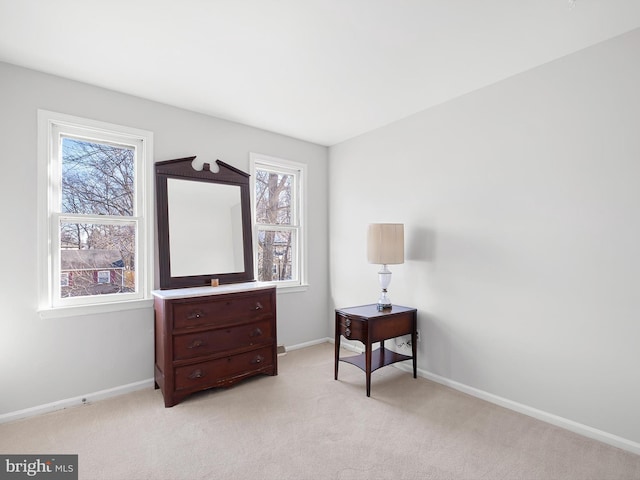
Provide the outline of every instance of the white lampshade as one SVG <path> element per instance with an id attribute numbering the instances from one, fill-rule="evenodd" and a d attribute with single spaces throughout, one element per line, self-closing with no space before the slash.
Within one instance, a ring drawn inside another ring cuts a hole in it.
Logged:
<path id="1" fill-rule="evenodd" d="M 394 224 L 387 223 L 383 224 L 370 224 L 368 228 L 368 235 L 367 256 L 369 263 L 384 265 L 399 264 L 404 263 L 404 229 L 403 224 Z"/>

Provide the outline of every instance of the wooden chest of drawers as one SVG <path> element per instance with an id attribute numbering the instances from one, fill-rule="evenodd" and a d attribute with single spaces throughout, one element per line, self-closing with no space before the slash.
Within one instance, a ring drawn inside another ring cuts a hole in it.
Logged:
<path id="1" fill-rule="evenodd" d="M 247 377 L 259 374 L 277 375 L 276 296 L 275 287 L 268 284 L 251 283 L 214 287 L 200 287 L 172 290 L 154 291 L 155 323 L 155 384 L 162 391 L 166 408 L 175 405 L 194 392 L 215 387 L 229 386 Z"/>

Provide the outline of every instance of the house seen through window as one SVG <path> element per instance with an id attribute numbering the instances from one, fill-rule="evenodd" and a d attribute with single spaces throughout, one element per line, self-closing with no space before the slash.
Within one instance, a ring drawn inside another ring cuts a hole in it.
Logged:
<path id="1" fill-rule="evenodd" d="M 62 186 L 60 232 L 60 269 L 62 274 L 67 274 L 66 286 L 61 284 L 61 297 L 68 297 L 98 295 L 109 293 L 135 292 L 136 260 L 135 256 L 136 234 L 135 222 L 131 220 L 134 215 L 135 169 L 135 149 L 127 147 L 61 136 L 62 152 L 61 158 L 62 174 Z M 110 222 L 103 221 L 102 217 L 118 217 Z"/>

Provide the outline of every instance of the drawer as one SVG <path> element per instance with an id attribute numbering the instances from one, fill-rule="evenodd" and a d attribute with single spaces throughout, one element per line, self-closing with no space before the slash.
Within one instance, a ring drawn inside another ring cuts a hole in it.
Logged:
<path id="1" fill-rule="evenodd" d="M 272 343 L 274 339 L 273 324 L 269 319 L 260 322 L 188 334 L 178 335 L 173 336 L 173 344 L 174 360 L 182 360 L 236 349 L 266 343 Z"/>
<path id="2" fill-rule="evenodd" d="M 345 316 L 339 315 L 338 318 L 338 326 L 337 324 L 338 333 L 349 339 L 364 340 L 366 334 L 365 323 L 361 319 L 357 318 L 352 318 Z"/>
<path id="3" fill-rule="evenodd" d="M 175 368 L 175 390 L 195 390 L 227 384 L 233 377 L 247 376 L 258 370 L 274 365 L 274 350 L 272 345 L 240 354 L 181 367 Z"/>
<path id="4" fill-rule="evenodd" d="M 392 338 L 412 333 L 414 326 L 414 312 L 406 312 L 393 315 L 392 317 L 386 318 L 374 318 L 370 319 L 369 332 L 371 336 L 370 341 L 373 342 L 379 341 L 383 339 Z"/>
<path id="5" fill-rule="evenodd" d="M 182 329 L 210 325 L 229 325 L 273 318 L 273 297 L 269 292 L 244 296 L 237 295 L 209 297 L 193 300 L 173 303 L 174 329 Z"/>

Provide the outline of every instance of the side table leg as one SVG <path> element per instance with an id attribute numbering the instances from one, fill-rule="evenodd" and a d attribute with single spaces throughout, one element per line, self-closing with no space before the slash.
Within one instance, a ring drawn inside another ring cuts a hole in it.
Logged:
<path id="1" fill-rule="evenodd" d="M 413 373 L 413 379 L 417 378 L 417 347 L 416 343 L 417 343 L 416 339 L 412 339 L 412 353 Z M 417 334 L 412 336 L 417 337 Z"/>
<path id="2" fill-rule="evenodd" d="M 335 337 L 335 356 L 334 375 L 334 379 L 337 380 L 338 378 L 339 352 L 340 350 L 341 335 L 338 326 L 338 317 L 336 314 Z"/>
<path id="3" fill-rule="evenodd" d="M 411 342 L 412 344 L 412 354 L 413 374 L 413 378 L 417 378 L 417 320 L 414 313 L 413 325 L 412 338 Z"/>
<path id="4" fill-rule="evenodd" d="M 372 352 L 372 346 L 369 342 L 366 345 L 365 362 L 366 372 L 366 397 L 370 397 L 371 382 Z"/>

